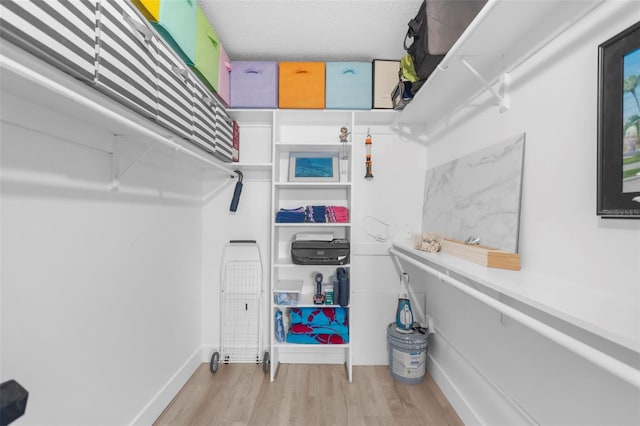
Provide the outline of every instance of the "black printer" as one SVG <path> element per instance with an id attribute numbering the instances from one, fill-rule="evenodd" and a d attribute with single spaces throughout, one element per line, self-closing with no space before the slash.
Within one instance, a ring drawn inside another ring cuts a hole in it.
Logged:
<path id="1" fill-rule="evenodd" d="M 350 257 L 350 242 L 346 239 L 334 239 L 330 241 L 314 240 L 296 240 L 291 243 L 291 254 L 293 263 L 303 265 L 343 265 L 349 263 Z"/>

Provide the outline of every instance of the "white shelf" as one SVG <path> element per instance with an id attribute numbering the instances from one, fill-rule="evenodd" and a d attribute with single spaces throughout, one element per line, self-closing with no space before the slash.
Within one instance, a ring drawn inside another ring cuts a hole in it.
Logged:
<path id="1" fill-rule="evenodd" d="M 351 110 L 311 109 L 260 109 L 230 108 L 228 111 L 234 119 L 259 124 L 271 125 L 275 116 L 279 121 L 278 125 L 290 125 L 301 124 L 305 125 L 309 123 L 309 117 L 313 117 L 315 123 L 335 124 L 336 120 L 345 119 L 349 120 L 349 116 L 353 114 L 356 124 L 379 125 L 389 124 L 393 123 L 402 112 L 391 109 Z M 319 118 L 317 117 L 329 116 L 326 119 Z"/>
<path id="2" fill-rule="evenodd" d="M 334 143 L 318 141 L 319 142 L 302 143 L 280 142 L 276 142 L 275 144 L 277 151 L 282 153 L 299 151 L 314 152 L 342 152 L 343 149 L 351 150 L 352 143 L 342 143 L 338 142 Z"/>
<path id="3" fill-rule="evenodd" d="M 96 134 L 118 135 L 119 139 L 130 145 L 154 145 L 161 157 L 184 164 L 187 168 L 202 172 L 206 172 L 234 176 L 232 170 L 228 168 L 228 164 L 216 158 L 150 120 L 132 111 L 86 84 L 85 84 L 4 40 L 0 44 L 0 68 L 2 92 L 74 118 L 95 129 Z M 105 145 L 93 140 L 76 141 L 92 148 L 111 153 L 116 152 L 112 144 Z M 3 120 L 10 115 L 3 114 Z M 32 123 L 36 128 L 40 123 Z"/>
<path id="4" fill-rule="evenodd" d="M 280 183 L 274 183 L 274 186 L 278 189 L 345 189 L 351 187 L 351 183 L 349 182 L 288 182 L 282 182 Z"/>
<path id="5" fill-rule="evenodd" d="M 343 307 L 337 304 L 322 304 L 318 305 L 311 303 L 299 303 L 296 305 L 283 305 L 273 304 L 274 309 L 275 308 L 336 308 Z M 349 309 L 349 305 L 342 308 Z M 308 294 L 309 298 L 312 296 Z"/>
<path id="6" fill-rule="evenodd" d="M 228 168 L 232 170 L 239 170 L 243 172 L 254 171 L 270 172 L 272 169 L 272 163 L 250 163 L 236 162 L 234 163 L 224 163 Z"/>
<path id="7" fill-rule="evenodd" d="M 411 242 L 395 242 L 392 247 L 428 265 L 433 265 L 464 277 L 469 280 L 494 292 L 509 297 L 550 317 L 587 331 L 605 340 L 622 346 L 636 353 L 640 353 L 640 324 L 637 319 L 640 318 L 640 308 L 631 301 L 622 299 L 613 295 L 593 291 L 584 286 L 553 277 L 530 273 L 525 270 L 515 271 L 485 267 L 445 253 L 429 253 L 416 250 Z M 597 310 L 601 315 L 594 320 L 594 306 L 600 306 Z"/>
<path id="8" fill-rule="evenodd" d="M 228 111 L 232 118 L 237 121 L 241 121 L 251 123 L 252 125 L 256 125 L 271 126 L 273 123 L 273 118 L 274 110 L 266 109 L 239 109 L 229 108 Z"/>
<path id="9" fill-rule="evenodd" d="M 336 268 L 340 267 L 349 268 L 351 264 L 337 265 L 307 265 L 293 264 L 290 259 L 275 259 L 273 266 L 276 268 L 306 268 L 310 269 L 331 268 Z"/>
<path id="10" fill-rule="evenodd" d="M 272 308 L 285 308 L 340 308 L 349 309 L 351 305 L 344 306 L 344 307 L 338 304 L 313 304 L 313 297 L 315 291 L 313 293 L 307 292 L 301 292 L 299 298 L 300 296 L 300 301 L 295 305 L 291 305 L 277 304 L 272 301 Z M 311 265 L 317 268 L 317 267 L 323 265 Z M 273 293 L 277 292 L 274 288 Z M 306 283 L 310 286 L 312 284 Z"/>
<path id="11" fill-rule="evenodd" d="M 337 122 L 339 126 L 343 123 L 350 123 L 352 118 L 352 111 L 348 110 L 307 109 L 278 109 L 275 116 L 277 126 L 303 126 L 326 125 L 335 126 Z"/>
<path id="12" fill-rule="evenodd" d="M 345 344 L 306 344 L 290 343 L 282 342 L 284 343 L 275 342 L 272 347 L 281 348 L 312 348 L 316 350 L 328 350 L 332 348 L 336 349 L 337 348 L 342 348 L 342 349 L 351 347 L 349 343 Z"/>
<path id="13" fill-rule="evenodd" d="M 281 223 L 277 222 L 273 224 L 276 227 L 297 227 L 312 228 L 317 227 L 321 228 L 326 227 L 350 227 L 351 223 L 344 222 L 338 223 L 329 222 L 323 223 L 312 223 L 308 222 L 292 223 Z"/>
<path id="14" fill-rule="evenodd" d="M 471 24 L 453 46 L 413 99 L 404 109 L 397 119 L 395 124 L 424 124 L 429 132 L 487 90 L 483 82 L 474 75 L 461 60 L 467 61 L 487 83 L 494 85 L 504 73 L 510 72 L 590 11 L 604 0 L 557 1 L 523 0 L 489 0 Z"/>

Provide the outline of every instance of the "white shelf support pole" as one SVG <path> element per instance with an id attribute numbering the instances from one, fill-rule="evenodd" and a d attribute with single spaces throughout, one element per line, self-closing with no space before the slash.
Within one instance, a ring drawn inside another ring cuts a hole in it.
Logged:
<path id="1" fill-rule="evenodd" d="M 478 80 L 487 88 L 499 102 L 499 111 L 502 113 L 508 111 L 510 107 L 510 100 L 508 94 L 508 88 L 510 81 L 510 77 L 509 73 L 505 72 L 501 76 L 499 81 L 500 85 L 500 91 L 498 91 L 467 61 L 461 56 L 459 60 L 470 72 Z"/>

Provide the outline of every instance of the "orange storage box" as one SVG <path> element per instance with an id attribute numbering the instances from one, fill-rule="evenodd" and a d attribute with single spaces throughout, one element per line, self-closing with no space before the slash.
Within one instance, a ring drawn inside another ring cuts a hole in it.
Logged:
<path id="1" fill-rule="evenodd" d="M 325 62 L 279 62 L 279 108 L 320 109 L 325 109 Z"/>

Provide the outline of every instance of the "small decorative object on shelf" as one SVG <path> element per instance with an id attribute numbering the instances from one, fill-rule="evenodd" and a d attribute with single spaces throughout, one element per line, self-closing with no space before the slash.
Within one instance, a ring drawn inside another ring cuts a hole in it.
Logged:
<path id="1" fill-rule="evenodd" d="M 329 284 L 324 286 L 325 288 L 324 292 L 325 300 L 325 304 L 328 305 L 333 305 L 334 303 L 334 293 L 333 284 Z"/>
<path id="2" fill-rule="evenodd" d="M 445 238 L 441 240 L 442 252 L 448 254 L 476 263 L 480 265 L 495 268 L 514 270 L 520 270 L 521 266 L 520 261 L 520 255 L 517 253 L 506 252 L 499 249 L 478 244 L 471 244 L 464 242 Z"/>
<path id="3" fill-rule="evenodd" d="M 480 243 L 480 239 L 479 237 L 469 236 L 464 242 L 465 244 L 472 245 L 479 245 Z"/>
<path id="4" fill-rule="evenodd" d="M 415 237 L 415 247 L 419 250 L 433 253 L 441 251 L 441 242 L 444 237 L 443 234 L 435 232 L 426 232 Z"/>
<path id="5" fill-rule="evenodd" d="M 368 129 L 365 141 L 366 153 L 366 163 L 365 161 L 366 170 L 365 179 L 371 179 L 374 177 L 372 173 L 371 147 L 372 143 L 372 139 L 370 133 L 370 129 Z"/>
<path id="6" fill-rule="evenodd" d="M 349 173 L 348 169 L 349 163 L 349 158 L 347 144 L 349 142 L 348 137 L 350 134 L 347 127 L 344 126 L 340 128 L 339 141 L 343 144 L 342 148 L 342 152 L 340 158 L 340 165 L 341 181 L 348 181 L 348 177 Z"/>
<path id="7" fill-rule="evenodd" d="M 347 143 L 348 141 L 348 136 L 350 133 L 348 130 L 348 128 L 343 126 L 340 129 L 339 141 L 342 143 Z"/>

